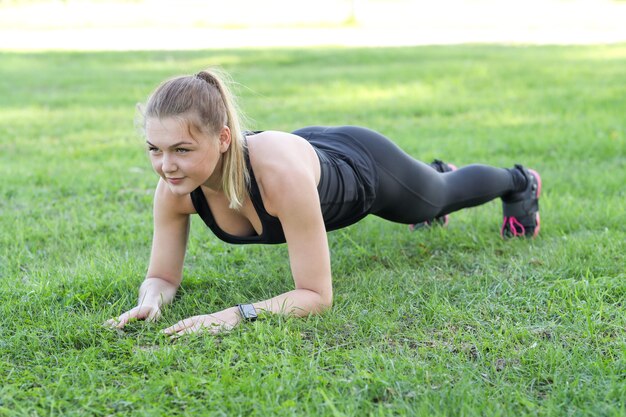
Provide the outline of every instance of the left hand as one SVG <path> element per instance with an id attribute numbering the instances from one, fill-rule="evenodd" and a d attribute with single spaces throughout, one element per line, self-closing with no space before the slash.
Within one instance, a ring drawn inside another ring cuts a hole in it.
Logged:
<path id="1" fill-rule="evenodd" d="M 213 314 L 193 316 L 180 321 L 174 325 L 161 331 L 173 338 L 188 334 L 203 331 L 207 331 L 213 334 L 231 330 L 239 323 L 240 319 L 239 315 L 236 311 L 236 308 L 230 308 Z"/>

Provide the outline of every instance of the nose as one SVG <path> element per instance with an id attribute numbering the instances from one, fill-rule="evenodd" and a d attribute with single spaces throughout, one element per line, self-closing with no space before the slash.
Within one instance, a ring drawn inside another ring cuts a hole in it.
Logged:
<path id="1" fill-rule="evenodd" d="M 162 171 L 165 173 L 172 173 L 176 171 L 177 167 L 173 158 L 165 153 L 162 158 L 161 164 L 162 166 Z"/>

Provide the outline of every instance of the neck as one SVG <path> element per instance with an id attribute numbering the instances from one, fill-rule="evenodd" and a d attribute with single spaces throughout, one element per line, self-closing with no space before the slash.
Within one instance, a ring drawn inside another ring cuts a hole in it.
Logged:
<path id="1" fill-rule="evenodd" d="M 223 188 L 222 185 L 222 158 L 221 156 L 212 174 L 202 185 L 215 192 L 221 192 Z"/>

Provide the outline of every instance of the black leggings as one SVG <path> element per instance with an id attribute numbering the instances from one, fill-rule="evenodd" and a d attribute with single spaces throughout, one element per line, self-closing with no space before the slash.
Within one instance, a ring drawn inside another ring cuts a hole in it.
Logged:
<path id="1" fill-rule="evenodd" d="M 479 205 L 512 192 L 523 189 L 525 180 L 522 175 L 516 175 L 516 170 L 505 169 L 476 164 L 463 167 L 453 172 L 440 173 L 429 165 L 412 158 L 386 137 L 374 131 L 364 128 L 352 126 L 341 127 L 343 133 L 359 141 L 373 156 L 378 173 L 379 181 L 376 198 L 371 208 L 370 213 L 391 221 L 402 223 L 417 223 L 428 220 L 465 208 Z"/>

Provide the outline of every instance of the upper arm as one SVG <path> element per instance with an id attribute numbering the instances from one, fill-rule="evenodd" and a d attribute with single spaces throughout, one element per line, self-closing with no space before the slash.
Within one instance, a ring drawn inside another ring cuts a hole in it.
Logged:
<path id="1" fill-rule="evenodd" d="M 296 175 L 285 181 L 291 183 L 290 191 L 285 194 L 291 197 L 276 205 L 278 218 L 281 222 L 288 246 L 290 264 L 296 288 L 315 291 L 330 303 L 332 299 L 332 284 L 329 249 L 325 227 L 320 207 L 318 194 L 314 183 Z"/>
<path id="2" fill-rule="evenodd" d="M 262 187 L 264 198 L 280 221 L 287 241 L 291 269 L 296 289 L 309 289 L 319 294 L 326 303 L 330 304 L 332 300 L 332 285 L 330 257 L 326 232 L 320 205 L 314 166 L 309 159 L 310 155 L 305 151 L 296 150 L 295 154 L 282 156 L 280 164 L 272 163 L 270 167 L 265 167 L 262 179 Z M 273 152 L 274 161 L 281 152 Z M 313 156 L 317 164 L 317 157 Z"/>
<path id="3" fill-rule="evenodd" d="M 174 284 L 179 284 L 182 278 L 183 265 L 189 231 L 189 214 L 181 212 L 181 197 L 173 195 L 161 179 L 155 193 L 153 209 L 154 223 L 153 239 L 149 265 L 146 277 L 157 277 L 168 281 Z"/>

